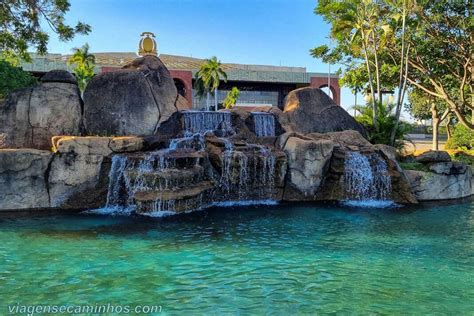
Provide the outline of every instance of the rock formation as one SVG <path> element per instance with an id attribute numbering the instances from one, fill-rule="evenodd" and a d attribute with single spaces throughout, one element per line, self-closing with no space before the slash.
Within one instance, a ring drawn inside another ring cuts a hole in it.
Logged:
<path id="1" fill-rule="evenodd" d="M 75 79 L 69 72 L 53 71 L 46 74 L 38 86 L 14 92 L 0 107 L 0 144 L 16 149 L 0 149 L 0 210 L 47 208 L 78 209 L 106 207 L 148 214 L 158 211 L 187 212 L 220 203 L 266 201 L 304 201 L 379 200 L 410 204 L 419 200 L 448 199 L 468 196 L 474 193 L 471 167 L 452 161 L 446 152 L 429 152 L 415 158 L 427 170 L 404 172 L 396 162 L 397 154 L 394 148 L 384 145 L 373 145 L 366 140 L 364 129 L 342 108 L 334 104 L 330 98 L 319 89 L 305 88 L 294 90 L 288 95 L 283 112 L 275 107 L 268 107 L 257 113 L 251 113 L 239 108 L 214 112 L 185 111 L 185 101 L 179 97 L 169 72 L 157 57 L 148 56 L 138 59 L 116 72 L 99 74 L 87 86 L 83 108 Z"/>
<path id="2" fill-rule="evenodd" d="M 119 71 L 98 74 L 89 83 L 84 94 L 84 124 L 89 135 L 111 136 L 116 135 L 153 135 L 162 123 L 168 120 L 173 113 L 177 111 L 175 104 L 178 98 L 177 90 L 170 73 L 158 57 L 154 56 L 146 56 L 137 59 Z"/>
<path id="3" fill-rule="evenodd" d="M 352 153 L 359 153 L 363 156 L 367 157 L 367 161 L 371 164 L 372 169 L 377 169 L 377 164 L 382 164 L 387 171 L 383 171 L 388 180 L 386 196 L 381 196 L 374 193 L 371 198 L 378 199 L 382 198 L 405 204 L 417 203 L 415 196 L 412 194 L 410 186 L 403 172 L 396 162 L 388 157 L 384 152 L 369 142 L 359 133 L 353 129 L 341 132 L 323 133 L 312 133 L 305 135 L 294 133 L 283 134 L 280 138 L 280 142 L 288 156 L 289 175 L 286 182 L 284 200 L 329 200 L 338 201 L 351 199 L 350 193 L 347 186 L 346 171 L 347 160 Z M 378 188 L 380 192 L 385 188 Z"/>
<path id="4" fill-rule="evenodd" d="M 448 153 L 444 151 L 428 151 L 416 157 L 416 161 L 423 164 L 427 171 L 415 170 L 406 170 L 405 172 L 409 180 L 414 193 L 419 201 L 423 201 L 440 200 L 444 200 L 462 198 L 470 196 L 474 193 L 474 186 L 472 180 L 472 171 L 470 167 L 463 163 L 457 162 L 452 162 Z"/>
<path id="5" fill-rule="evenodd" d="M 22 89 L 12 93 L 4 104 L 0 106 L 0 136 L 3 148 L 22 148 L 51 149 L 51 138 L 56 135 L 80 135 L 81 129 L 81 113 L 82 103 L 79 90 L 74 77 L 68 71 L 51 71 L 43 76 L 40 84 L 34 87 Z"/>
<path id="6" fill-rule="evenodd" d="M 50 206 L 49 200 L 48 177 L 48 173 L 53 154 L 51 152 L 33 149 L 0 149 L 0 210 L 29 209 L 46 208 Z"/>
<path id="7" fill-rule="evenodd" d="M 306 87 L 291 91 L 286 98 L 283 113 L 280 117 L 280 123 L 287 132 L 292 131 L 304 134 L 316 132 L 321 133 L 349 130 L 355 130 L 365 136 L 365 131 L 363 127 L 355 121 L 355 119 L 346 112 L 342 107 L 335 104 L 330 97 L 325 94 L 321 89 Z"/>

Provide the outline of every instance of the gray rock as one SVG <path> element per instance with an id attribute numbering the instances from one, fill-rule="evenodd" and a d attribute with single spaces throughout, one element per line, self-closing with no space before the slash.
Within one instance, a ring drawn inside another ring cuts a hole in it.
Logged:
<path id="1" fill-rule="evenodd" d="M 0 109 L 0 134 L 4 135 L 3 148 L 20 148 L 51 149 L 51 138 L 56 135 L 80 135 L 81 117 L 81 104 L 80 93 L 77 85 L 68 83 L 44 82 L 37 86 L 16 91 L 9 96 L 6 102 Z"/>
<path id="2" fill-rule="evenodd" d="M 99 74 L 90 81 L 84 94 L 84 124 L 89 135 L 111 136 L 134 135 L 152 135 L 162 123 L 167 121 L 177 109 L 175 105 L 178 97 L 177 90 L 169 72 L 159 58 L 152 56 L 146 56 L 136 60 L 119 71 Z"/>
<path id="3" fill-rule="evenodd" d="M 440 163 L 435 163 L 429 164 L 429 169 L 435 173 L 440 174 L 451 175 L 455 175 L 464 174 L 467 170 L 467 165 L 463 163 L 459 162 L 438 162 Z"/>
<path id="4" fill-rule="evenodd" d="M 32 149 L 4 149 L 0 151 L 0 210 L 30 209 L 33 208 L 45 208 L 50 206 L 47 182 L 47 176 L 51 159 L 53 154 L 51 152 Z"/>
<path id="5" fill-rule="evenodd" d="M 286 98 L 283 114 L 280 115 L 280 123 L 286 131 L 293 131 L 305 134 L 314 132 L 321 133 L 349 130 L 355 130 L 364 135 L 366 134 L 364 128 L 340 106 L 336 105 L 322 90 L 315 88 L 307 87 L 291 91 Z"/>
<path id="6" fill-rule="evenodd" d="M 461 174 L 455 174 L 451 175 L 434 173 L 421 171 L 409 170 L 405 171 L 413 191 L 419 201 L 444 200 L 455 199 L 467 197 L 473 194 L 472 172 L 470 167 L 466 167 L 466 171 Z"/>
<path id="7" fill-rule="evenodd" d="M 397 161 L 398 154 L 397 149 L 391 146 L 383 144 L 378 144 L 374 145 L 374 148 L 383 152 L 389 159 Z"/>
<path id="8" fill-rule="evenodd" d="M 451 158 L 449 154 L 445 151 L 435 151 L 431 150 L 426 152 L 425 152 L 415 158 L 416 161 L 422 163 L 443 162 L 450 162 Z"/>
<path id="9" fill-rule="evenodd" d="M 43 75 L 40 80 L 42 82 L 54 82 L 65 83 L 76 84 L 77 86 L 77 81 L 74 75 L 69 72 L 65 70 L 52 70 Z"/>
<path id="10" fill-rule="evenodd" d="M 51 207 L 56 207 L 72 209 L 79 209 L 98 208 L 104 206 L 106 202 L 108 181 L 108 175 L 110 168 L 110 160 L 102 155 L 94 155 L 70 153 L 64 154 L 57 154 L 52 161 L 49 178 L 49 187 Z"/>
<path id="11" fill-rule="evenodd" d="M 285 142 L 284 146 L 284 150 L 288 158 L 288 174 L 283 199 L 291 201 L 304 200 L 312 200 L 320 186 L 331 158 L 334 145 L 332 141 L 323 139 L 321 140 L 314 140 L 302 139 L 291 135 Z"/>

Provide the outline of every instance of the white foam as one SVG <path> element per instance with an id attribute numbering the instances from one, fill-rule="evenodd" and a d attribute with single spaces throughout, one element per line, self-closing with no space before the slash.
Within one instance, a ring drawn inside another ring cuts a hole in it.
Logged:
<path id="1" fill-rule="evenodd" d="M 178 214 L 178 213 L 171 211 L 154 211 L 156 212 L 144 213 L 139 214 L 144 216 L 156 218 L 171 216 Z"/>
<path id="2" fill-rule="evenodd" d="M 212 203 L 212 206 L 223 207 L 245 206 L 260 205 L 275 205 L 279 204 L 279 202 L 274 200 L 266 199 L 264 200 L 252 200 L 234 201 L 230 201 L 216 202 Z"/>
<path id="3" fill-rule="evenodd" d="M 116 215 L 127 216 L 131 215 L 134 211 L 133 207 L 112 206 L 108 207 L 106 207 L 84 211 L 83 213 L 87 214 L 108 215 Z"/>
<path id="4" fill-rule="evenodd" d="M 392 201 L 388 200 L 377 200 L 369 199 L 367 200 L 346 200 L 341 202 L 343 205 L 351 207 L 366 208 L 390 208 L 399 207 L 401 206 Z"/>

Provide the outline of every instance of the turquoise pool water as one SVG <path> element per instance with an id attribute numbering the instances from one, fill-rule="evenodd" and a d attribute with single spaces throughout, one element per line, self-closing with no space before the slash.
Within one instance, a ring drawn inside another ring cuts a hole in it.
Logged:
<path id="1" fill-rule="evenodd" d="M 305 314 L 326 313 L 351 314 L 431 314 L 436 313 L 469 314 L 474 312 L 474 203 L 409 209 L 362 209 L 333 206 L 290 205 L 229 208 L 216 208 L 196 213 L 159 219 L 88 215 L 48 216 L 32 218 L 0 218 L 0 315 L 6 314 L 8 304 L 96 304 L 161 305 L 166 315 L 281 314 Z"/>

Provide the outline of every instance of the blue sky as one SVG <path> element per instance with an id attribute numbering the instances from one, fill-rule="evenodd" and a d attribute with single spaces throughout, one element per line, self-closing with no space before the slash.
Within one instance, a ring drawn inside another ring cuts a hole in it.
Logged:
<path id="1" fill-rule="evenodd" d="M 124 52 L 137 51 L 140 32 L 147 31 L 155 32 L 157 38 L 159 53 L 207 58 L 214 55 L 224 62 L 293 66 L 304 66 L 308 71 L 327 72 L 329 66 L 309 55 L 309 48 L 328 42 L 327 37 L 330 28 L 321 18 L 313 13 L 316 4 L 314 0 L 129 0 L 71 0 L 71 9 L 67 16 L 67 22 L 74 24 L 79 20 L 92 25 L 92 33 L 87 36 L 77 36 L 73 41 L 64 43 L 52 35 L 48 48 L 50 53 L 70 53 L 71 49 L 88 42 L 93 52 Z M 348 108 L 353 102 L 353 97 L 347 88 L 342 90 L 342 105 Z M 336 71 L 338 66 L 333 66 L 331 70 Z"/>

